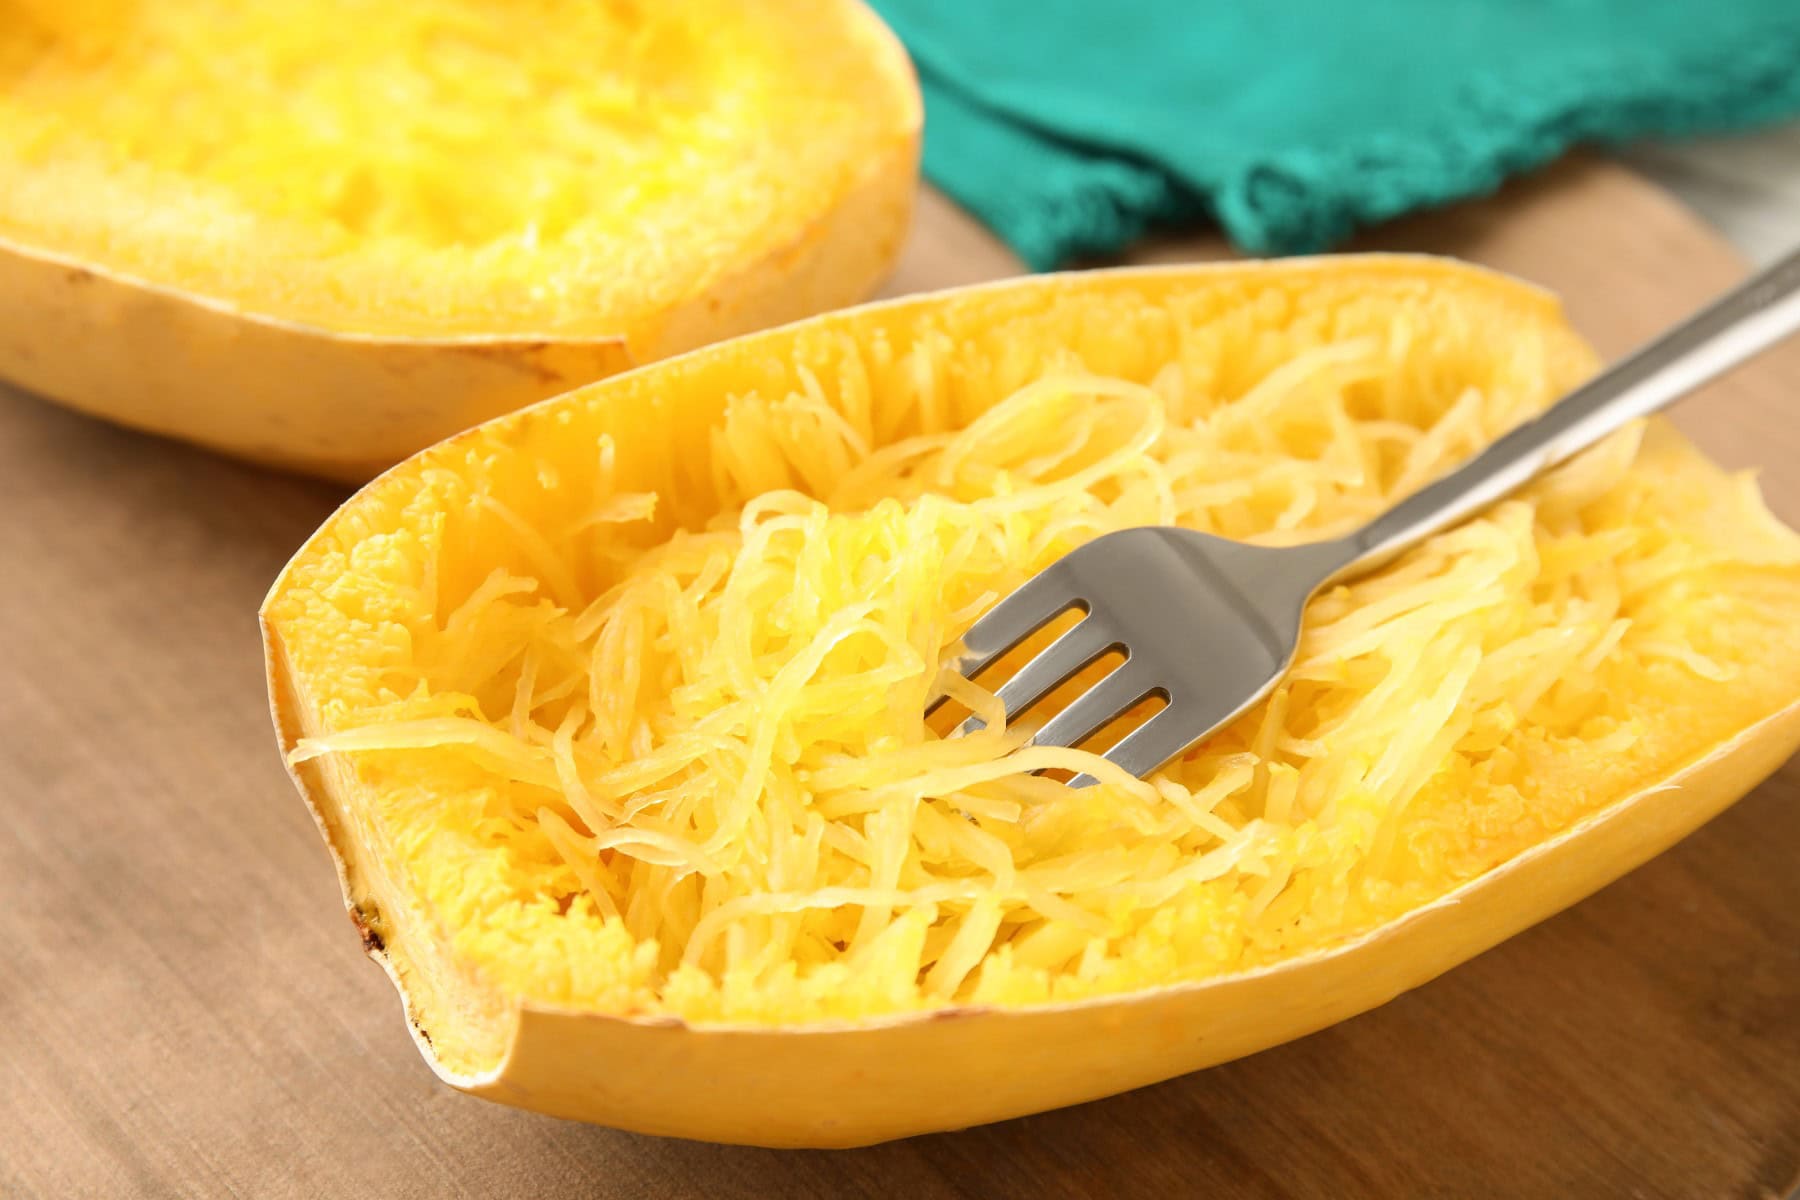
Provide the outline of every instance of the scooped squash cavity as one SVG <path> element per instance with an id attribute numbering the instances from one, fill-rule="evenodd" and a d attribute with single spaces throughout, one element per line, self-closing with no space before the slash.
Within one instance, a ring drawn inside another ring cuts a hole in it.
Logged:
<path id="1" fill-rule="evenodd" d="M 0 6 L 0 377 L 106 417 L 253 458 L 355 480 L 478 421 L 637 363 L 861 298 L 892 262 L 905 228 L 915 175 L 920 106 L 908 63 L 890 34 L 857 0 L 637 3 L 304 0 L 285 3 L 12 0 Z"/>
<path id="2" fill-rule="evenodd" d="M 982 608 L 1072 546 L 1112 528 L 1160 521 L 1268 543 L 1344 533 L 1557 398 L 1594 362 L 1545 295 L 1480 270 L 1425 259 L 1351 258 L 1043 277 L 840 313 L 702 350 L 500 419 L 410 459 L 361 492 L 299 552 L 262 611 L 280 743 L 342 866 L 348 904 L 399 986 L 428 1058 L 456 1086 L 509 1103 L 651 1132 L 778 1145 L 852 1144 L 1004 1117 L 1107 1094 L 1254 1051 L 1383 1002 L 1601 886 L 1721 809 L 1789 755 L 1800 736 L 1800 540 L 1763 509 L 1752 480 L 1720 472 L 1661 423 L 1629 430 L 1495 508 L 1310 605 L 1299 661 L 1272 696 L 1223 732 L 1142 782 L 1110 770 L 1088 750 L 1018 749 L 1019 729 L 948 739 L 922 713 L 938 693 L 993 715 L 992 693 L 937 669 Z M 1102 785 L 1074 792 L 1042 770 L 1092 770 Z"/>

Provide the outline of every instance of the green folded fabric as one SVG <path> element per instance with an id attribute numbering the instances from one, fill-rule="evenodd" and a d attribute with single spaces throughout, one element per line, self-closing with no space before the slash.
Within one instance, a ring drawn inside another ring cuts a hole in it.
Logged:
<path id="1" fill-rule="evenodd" d="M 1800 0 L 1214 0 L 873 0 L 915 56 L 927 101 L 925 172 L 1038 269 L 1117 250 L 1150 227 L 1215 220 L 1242 249 L 1259 255 L 1325 249 L 1361 225 L 1491 189 L 1507 176 L 1545 162 L 1573 143 L 1725 130 L 1800 113 Z"/>

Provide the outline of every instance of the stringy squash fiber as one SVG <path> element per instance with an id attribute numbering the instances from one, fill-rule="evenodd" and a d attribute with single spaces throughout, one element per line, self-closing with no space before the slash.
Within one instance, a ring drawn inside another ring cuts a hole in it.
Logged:
<path id="1" fill-rule="evenodd" d="M 1146 781 L 1129 778 L 1085 750 L 1018 749 L 1019 729 L 946 739 L 921 714 L 938 689 L 993 715 L 993 696 L 936 668 L 983 607 L 1073 546 L 1112 528 L 1164 522 L 1265 543 L 1344 534 L 1570 389 L 1593 364 L 1544 296 L 1481 271 L 1424 261 L 1349 259 L 1041 279 L 852 312 L 728 344 L 555 400 L 431 449 L 362 492 L 294 559 L 264 609 L 283 745 L 348 867 L 351 898 L 447 1073 L 493 1072 L 527 1007 L 737 1030 L 875 1029 L 904 1014 L 1084 1005 L 1331 956 L 1671 777 L 1800 698 L 1800 540 L 1765 511 L 1751 478 L 1721 473 L 1662 425 L 1632 428 L 1476 519 L 1311 604 L 1298 663 L 1266 703 Z M 834 1140 L 744 1113 L 740 1140 Z M 1091 770 L 1103 784 L 1078 792 L 1034 771 Z M 655 1128 L 625 1093 L 600 1119 Z M 1439 948 L 1409 966 L 1435 973 L 1473 950 Z M 914 1127 L 967 1123 L 969 1100 Z"/>
<path id="2" fill-rule="evenodd" d="M 169 0 L 0 0 L 0 376 L 102 415 L 254 457 L 355 479 L 477 421 L 638 362 L 861 298 L 891 263 L 904 230 L 915 175 L 920 106 L 908 63 L 889 33 L 857 0 L 607 2 L 448 0 Z"/>

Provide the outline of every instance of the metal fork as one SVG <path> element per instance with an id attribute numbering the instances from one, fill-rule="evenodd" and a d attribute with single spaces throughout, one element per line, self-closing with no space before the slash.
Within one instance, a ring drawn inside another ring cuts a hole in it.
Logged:
<path id="1" fill-rule="evenodd" d="M 1084 617 L 997 688 L 1009 724 L 1078 672 L 1110 652 L 1124 652 L 1124 662 L 1042 725 L 1027 744 L 1076 746 L 1149 697 L 1158 697 L 1166 706 L 1107 750 L 1104 756 L 1133 775 L 1145 775 L 1205 738 L 1267 694 L 1291 663 L 1297 649 L 1304 605 L 1323 586 L 1375 568 L 1431 534 L 1485 509 L 1543 471 L 1586 448 L 1633 419 L 1653 413 L 1800 329 L 1800 250 L 1795 251 L 1495 442 L 1457 469 L 1420 490 L 1362 528 L 1336 540 L 1279 548 L 1249 545 L 1178 527 L 1140 527 L 1106 534 L 1064 556 L 1000 601 L 968 630 L 951 669 L 971 678 L 1068 610 L 1081 609 Z M 980 717 L 970 717 L 958 732 L 982 728 Z M 1097 781 L 1085 773 L 1070 783 L 1080 788 Z"/>

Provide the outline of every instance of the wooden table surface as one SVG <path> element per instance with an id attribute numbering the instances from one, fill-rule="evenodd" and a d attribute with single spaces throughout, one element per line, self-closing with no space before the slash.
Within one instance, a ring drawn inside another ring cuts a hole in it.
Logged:
<path id="1" fill-rule="evenodd" d="M 1621 151 L 1622 160 L 1677 196 L 1753 262 L 1764 265 L 1800 245 L 1800 120 L 1761 129 L 1710 138 L 1644 142 Z"/>
<path id="2" fill-rule="evenodd" d="M 253 613 L 276 569 L 343 494 L 95 423 L 17 394 L 0 396 L 0 1196 L 988 1196 L 1783 1196 L 1800 1178 L 1800 775 L 1795 764 L 1678 847 L 1572 910 L 1375 1012 L 1255 1057 L 1114 1099 L 990 1127 L 846 1152 L 775 1152 L 652 1139 L 501 1109 L 441 1087 L 414 1052 L 389 982 L 363 959 L 316 831 L 281 770 L 268 724 Z M 1391 228 L 1379 245 L 1457 253 L 1563 289 L 1577 325 L 1615 352 L 1739 275 L 1740 260 L 1667 197 L 1619 167 L 1578 161 L 1482 202 Z M 1776 510 L 1800 519 L 1800 351 L 1786 350 L 1688 404 L 1680 419 L 1712 450 L 1733 463 L 1765 463 Z M 940 286 L 1010 272 L 1014 264 L 955 210 L 927 196 L 916 238 L 891 290 Z M 1216 245 L 1170 242 L 1145 248 L 1146 259 L 1212 255 Z"/>

